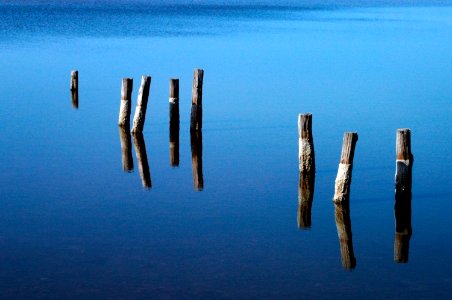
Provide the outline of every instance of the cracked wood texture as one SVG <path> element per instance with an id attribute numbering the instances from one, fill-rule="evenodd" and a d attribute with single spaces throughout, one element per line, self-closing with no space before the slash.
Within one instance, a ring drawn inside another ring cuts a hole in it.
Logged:
<path id="1" fill-rule="evenodd" d="M 145 120 L 148 100 L 150 91 L 151 77 L 143 75 L 141 80 L 141 84 L 138 95 L 135 113 L 134 117 L 133 124 L 132 132 L 142 132 L 144 127 Z"/>
<path id="2" fill-rule="evenodd" d="M 315 172 L 315 157 L 313 140 L 312 131 L 312 116 L 311 112 L 306 114 L 299 114 L 298 122 L 299 140 L 299 168 L 300 172 Z"/>
<path id="3" fill-rule="evenodd" d="M 358 134 L 355 132 L 348 132 L 344 133 L 342 150 L 340 162 L 336 179 L 335 184 L 335 194 L 333 200 L 336 203 L 347 202 L 349 201 L 351 180 L 352 178 L 352 171 L 354 154 L 356 143 L 358 139 Z"/>
<path id="4" fill-rule="evenodd" d="M 121 126 L 130 126 L 130 122 L 131 102 L 131 96 L 133 85 L 133 79 L 131 78 L 124 78 L 123 80 L 122 78 L 121 98 L 120 109 L 118 121 L 118 125 Z"/>

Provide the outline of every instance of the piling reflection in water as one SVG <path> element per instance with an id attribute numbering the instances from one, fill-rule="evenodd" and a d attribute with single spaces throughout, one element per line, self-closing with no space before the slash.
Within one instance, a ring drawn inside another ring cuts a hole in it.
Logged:
<path id="1" fill-rule="evenodd" d="M 122 163 L 123 171 L 126 172 L 130 172 L 134 169 L 133 162 L 132 152 L 131 145 L 131 136 L 129 128 L 125 127 L 118 126 L 121 146 L 122 158 Z"/>
<path id="2" fill-rule="evenodd" d="M 342 265 L 344 269 L 351 270 L 356 267 L 356 259 L 354 255 L 352 237 L 351 223 L 350 214 L 349 202 L 342 202 L 340 203 L 335 203 L 335 220 L 339 239 L 340 243 L 340 249 L 341 255 Z"/>
<path id="3" fill-rule="evenodd" d="M 71 90 L 72 106 L 74 109 L 78 109 L 79 107 L 79 101 L 78 90 Z"/>
<path id="4" fill-rule="evenodd" d="M 300 172 L 299 176 L 298 197 L 298 227 L 301 229 L 309 229 L 311 226 L 311 211 L 314 193 L 315 176 L 315 172 Z"/>
<path id="5" fill-rule="evenodd" d="M 411 221 L 411 199 L 403 198 L 398 200 L 396 196 L 395 213 L 395 224 L 396 222 L 394 249 L 394 261 L 398 263 L 408 263 L 409 248 L 409 244 L 412 232 Z"/>
<path id="6" fill-rule="evenodd" d="M 178 167 L 179 165 L 179 124 L 176 124 L 172 127 L 170 123 L 170 163 L 171 167 Z"/>
<path id="7" fill-rule="evenodd" d="M 202 163 L 202 131 L 190 131 L 191 142 L 192 164 L 192 168 L 194 187 L 195 191 L 202 191 L 204 186 L 203 178 Z"/>
<path id="8" fill-rule="evenodd" d="M 137 132 L 133 134 L 134 140 L 134 145 L 138 166 L 140 175 L 142 182 L 143 187 L 146 189 L 151 189 L 152 186 L 149 166 L 147 157 L 146 148 L 143 136 L 143 134 L 139 132 Z"/>

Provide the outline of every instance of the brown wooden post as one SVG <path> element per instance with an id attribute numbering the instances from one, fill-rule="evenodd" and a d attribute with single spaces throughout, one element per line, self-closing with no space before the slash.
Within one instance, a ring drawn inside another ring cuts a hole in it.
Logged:
<path id="1" fill-rule="evenodd" d="M 192 90 L 192 105 L 191 112 L 190 129 L 191 131 L 198 130 L 202 130 L 202 100 L 203 84 L 203 80 L 204 70 L 200 69 L 195 69 L 194 74 Z"/>
<path id="2" fill-rule="evenodd" d="M 131 96 L 133 85 L 133 79 L 131 78 L 125 78 L 122 80 L 121 99 L 120 110 L 119 114 L 118 125 L 121 126 L 128 126 L 130 129 L 130 123 L 131 101 Z"/>
<path id="3" fill-rule="evenodd" d="M 179 103 L 179 79 L 170 79 L 170 86 L 169 109 L 169 120 L 170 142 L 170 164 L 173 168 L 179 166 L 179 130 L 180 126 Z"/>
<path id="4" fill-rule="evenodd" d="M 150 91 L 151 77 L 143 75 L 141 80 L 141 84 L 138 95 L 135 113 L 133 121 L 133 125 L 132 132 L 142 132 L 144 127 L 145 120 L 148 100 Z"/>
<path id="5" fill-rule="evenodd" d="M 352 178 L 352 171 L 354 154 L 356 143 L 358 139 L 358 134 L 355 132 L 348 132 L 344 133 L 342 150 L 340 162 L 336 179 L 335 184 L 335 194 L 333 200 L 336 203 L 349 202 L 351 180 Z"/>
<path id="6" fill-rule="evenodd" d="M 340 245 L 341 259 L 343 268 L 349 270 L 354 269 L 356 265 L 356 259 L 354 255 L 353 247 L 352 234 L 350 214 L 349 203 L 347 202 L 340 202 L 335 204 L 335 220 L 339 239 Z"/>
<path id="7" fill-rule="evenodd" d="M 204 186 L 203 176 L 202 161 L 202 131 L 193 131 L 190 133 L 191 141 L 192 163 L 192 168 L 194 187 L 195 191 L 202 191 Z"/>
<path id="8" fill-rule="evenodd" d="M 71 75 L 70 90 L 73 91 L 78 90 L 78 72 L 77 70 L 73 70 L 72 72 L 71 70 Z"/>
<path id="9" fill-rule="evenodd" d="M 314 194 L 315 172 L 300 172 L 299 176 L 298 197 L 298 228 L 303 229 L 309 229 L 311 226 L 311 211 Z"/>
<path id="10" fill-rule="evenodd" d="M 315 172 L 315 159 L 313 139 L 312 132 L 312 116 L 311 112 L 306 114 L 299 114 L 298 122 L 299 140 L 299 168 L 300 172 Z"/>
<path id="11" fill-rule="evenodd" d="M 131 141 L 131 136 L 127 126 L 125 127 L 119 126 L 119 133 L 121 146 L 122 158 L 122 163 L 123 171 L 126 172 L 130 172 L 134 169 L 133 162 L 132 154 Z"/>
<path id="12" fill-rule="evenodd" d="M 136 156 L 140 175 L 142 182 L 143 188 L 147 189 L 151 189 L 152 185 L 149 166 L 143 134 L 141 132 L 137 132 L 133 134 L 135 151 Z"/>
<path id="13" fill-rule="evenodd" d="M 72 106 L 73 108 L 78 109 L 79 107 L 79 102 L 78 89 L 76 90 L 71 90 Z"/>
<path id="14" fill-rule="evenodd" d="M 409 242 L 412 234 L 411 219 L 412 179 L 412 167 L 414 162 L 414 158 L 411 152 L 411 134 L 410 129 L 397 129 L 396 148 L 396 163 L 395 186 L 395 231 L 394 254 L 394 261 L 400 263 L 404 263 L 408 262 Z"/>

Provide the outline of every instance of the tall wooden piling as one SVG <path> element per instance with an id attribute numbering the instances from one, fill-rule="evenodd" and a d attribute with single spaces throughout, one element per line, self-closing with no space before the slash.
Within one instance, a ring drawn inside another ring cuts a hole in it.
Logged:
<path id="1" fill-rule="evenodd" d="M 315 159 L 313 139 L 312 132 L 312 116 L 311 112 L 306 114 L 299 114 L 298 122 L 299 142 L 299 168 L 300 172 L 315 172 Z"/>
<path id="2" fill-rule="evenodd" d="M 73 70 L 72 72 L 71 70 L 71 74 L 70 89 L 72 91 L 78 91 L 78 72 L 77 70 Z"/>
<path id="3" fill-rule="evenodd" d="M 202 102 L 203 84 L 203 80 L 204 70 L 200 69 L 195 69 L 194 74 L 192 90 L 192 105 L 191 109 L 190 130 L 193 131 L 198 131 L 202 129 Z"/>
<path id="4" fill-rule="evenodd" d="M 76 90 L 71 90 L 72 107 L 75 109 L 78 109 L 79 107 L 79 102 L 78 89 Z"/>
<path id="5" fill-rule="evenodd" d="M 119 125 L 119 132 L 121 148 L 122 156 L 122 167 L 124 172 L 131 172 L 134 168 L 133 164 L 131 139 L 131 135 L 128 126 L 123 127 Z"/>
<path id="6" fill-rule="evenodd" d="M 147 189 L 151 189 L 152 185 L 149 166 L 146 149 L 145 143 L 142 132 L 136 132 L 133 134 L 134 140 L 134 146 L 140 175 L 142 183 L 143 188 Z"/>
<path id="7" fill-rule="evenodd" d="M 303 229 L 307 229 L 311 228 L 311 211 L 314 194 L 315 172 L 300 172 L 299 176 L 298 197 L 298 215 L 297 213 L 298 228 Z"/>
<path id="8" fill-rule="evenodd" d="M 414 158 L 411 151 L 411 134 L 410 129 L 398 129 L 396 139 L 396 163 L 395 186 L 395 231 L 394 254 L 394 261 L 398 263 L 404 263 L 408 262 L 409 242 L 412 234 L 411 219 L 412 180 L 412 167 L 414 162 Z"/>
<path id="9" fill-rule="evenodd" d="M 340 248 L 342 265 L 344 269 L 351 270 L 356 267 L 356 259 L 354 255 L 353 247 L 352 234 L 350 213 L 349 202 L 340 202 L 335 204 L 335 221 L 337 229 L 340 244 Z"/>
<path id="10" fill-rule="evenodd" d="M 344 133 L 342 150 L 341 154 L 341 158 L 336 179 L 335 184 L 335 194 L 333 200 L 336 203 L 349 202 L 351 180 L 352 178 L 352 171 L 354 154 L 356 143 L 358 139 L 358 134 L 355 132 L 347 132 Z"/>
<path id="11" fill-rule="evenodd" d="M 121 126 L 128 126 L 130 129 L 130 124 L 131 102 L 131 96 L 133 85 L 133 79 L 131 78 L 124 78 L 123 80 L 122 78 L 121 99 L 120 110 L 119 114 L 118 125 Z"/>
<path id="12" fill-rule="evenodd" d="M 169 121 L 170 143 L 170 164 L 173 168 L 179 166 L 179 131 L 180 125 L 179 102 L 179 79 L 172 78 L 174 79 L 170 79 L 170 85 L 169 108 Z"/>
<path id="13" fill-rule="evenodd" d="M 204 187 L 203 175 L 202 160 L 202 131 L 193 131 L 190 133 L 191 141 L 192 167 L 193 181 L 195 191 L 202 191 Z"/>
<path id="14" fill-rule="evenodd" d="M 134 117 L 133 122 L 132 132 L 142 132 L 144 127 L 145 120 L 148 100 L 150 91 L 151 77 L 143 75 L 141 80 L 141 84 L 138 95 L 135 113 Z"/>

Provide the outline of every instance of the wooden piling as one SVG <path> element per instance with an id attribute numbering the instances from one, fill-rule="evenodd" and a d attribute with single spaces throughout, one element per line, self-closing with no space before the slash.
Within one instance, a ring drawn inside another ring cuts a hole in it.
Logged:
<path id="1" fill-rule="evenodd" d="M 311 228 L 311 211 L 314 194 L 315 172 L 300 172 L 299 176 L 298 197 L 298 215 L 297 213 L 298 228 L 303 229 L 307 229 Z"/>
<path id="2" fill-rule="evenodd" d="M 358 134 L 355 132 L 347 132 L 344 133 L 342 150 L 341 154 L 341 158 L 336 179 L 335 184 L 335 194 L 333 200 L 336 203 L 349 202 L 351 180 L 352 178 L 352 171 L 354 154 L 356 143 L 358 139 Z"/>
<path id="3" fill-rule="evenodd" d="M 190 130 L 192 131 L 196 130 L 198 131 L 202 129 L 202 100 L 203 84 L 203 80 L 204 70 L 200 69 L 195 69 L 194 74 L 192 90 L 192 106 L 191 111 Z"/>
<path id="4" fill-rule="evenodd" d="M 72 107 L 75 109 L 78 109 L 79 107 L 79 101 L 78 90 L 71 90 Z"/>
<path id="5" fill-rule="evenodd" d="M 131 137 L 130 132 L 128 127 L 126 125 L 125 127 L 119 126 L 119 132 L 121 148 L 122 156 L 122 163 L 123 171 L 126 172 L 130 172 L 134 169 L 133 162 L 132 154 L 131 141 Z"/>
<path id="6" fill-rule="evenodd" d="M 144 135 L 140 132 L 133 133 L 134 141 L 134 146 L 140 175 L 142 183 L 143 188 L 147 189 L 151 189 L 152 185 L 149 166 L 148 161 L 145 143 L 143 136 Z"/>
<path id="7" fill-rule="evenodd" d="M 77 70 L 73 70 L 72 72 L 71 70 L 71 74 L 70 89 L 72 91 L 78 91 L 78 72 Z"/>
<path id="8" fill-rule="evenodd" d="M 151 77 L 143 75 L 141 80 L 141 84 L 138 95 L 135 113 L 134 117 L 133 122 L 132 132 L 142 132 L 144 127 L 145 120 L 148 100 L 150 91 Z"/>
<path id="9" fill-rule="evenodd" d="M 202 161 L 202 131 L 193 131 L 190 133 L 191 141 L 192 167 L 193 180 L 194 184 L 194 191 L 202 191 L 204 186 L 203 176 Z"/>
<path id="10" fill-rule="evenodd" d="M 299 140 L 299 168 L 300 172 L 315 172 L 315 159 L 313 139 L 312 132 L 312 116 L 311 112 L 306 114 L 299 114 L 298 122 Z"/>
<path id="11" fill-rule="evenodd" d="M 170 143 L 170 164 L 173 168 L 179 166 L 179 131 L 180 125 L 179 102 L 179 79 L 172 78 L 174 79 L 170 79 L 170 85 L 169 108 L 169 121 Z"/>
<path id="12" fill-rule="evenodd" d="M 411 219 L 412 182 L 412 167 L 414 162 L 414 158 L 411 151 L 411 134 L 410 129 L 398 129 L 396 139 L 396 163 L 395 186 L 395 231 L 394 254 L 394 261 L 398 263 L 404 263 L 408 262 L 409 242 L 412 234 Z"/>
<path id="13" fill-rule="evenodd" d="M 121 99 L 120 110 L 119 114 L 118 125 L 123 127 L 126 126 L 130 127 L 130 123 L 131 101 L 131 96 L 133 85 L 133 79 L 131 78 L 124 78 L 123 80 L 122 78 Z"/>
<path id="14" fill-rule="evenodd" d="M 354 255 L 353 247 L 352 234 L 351 224 L 349 202 L 340 202 L 335 204 L 335 221 L 337 229 L 340 244 L 340 248 L 342 265 L 344 269 L 351 270 L 356 267 L 356 259 Z"/>

